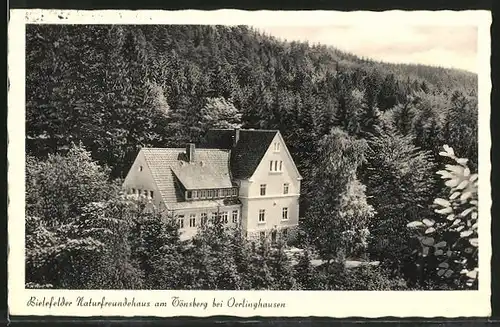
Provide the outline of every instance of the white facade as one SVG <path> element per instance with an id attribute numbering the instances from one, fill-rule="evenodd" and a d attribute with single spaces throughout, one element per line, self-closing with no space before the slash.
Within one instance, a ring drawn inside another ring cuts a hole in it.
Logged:
<path id="1" fill-rule="evenodd" d="M 165 207 L 156 184 L 153 178 L 151 171 L 148 166 L 143 153 L 140 151 L 128 173 L 125 179 L 123 184 L 123 188 L 130 194 L 144 195 L 147 194 L 147 196 L 157 208 L 165 208 Z"/>
<path id="2" fill-rule="evenodd" d="M 284 229 L 291 230 L 298 225 L 300 187 L 301 177 L 282 138 L 280 133 L 277 133 L 272 142 L 254 173 L 249 179 L 239 181 L 240 189 L 240 199 L 242 203 L 242 223 L 243 229 L 250 235 L 261 237 L 261 232 L 265 232 L 266 237 L 270 235 L 274 229 L 278 231 Z M 261 193 L 261 188 L 266 190 Z"/>

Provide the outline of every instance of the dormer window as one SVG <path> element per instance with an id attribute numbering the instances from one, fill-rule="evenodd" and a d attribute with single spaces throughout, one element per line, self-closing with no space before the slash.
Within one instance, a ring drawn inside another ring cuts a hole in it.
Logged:
<path id="1" fill-rule="evenodd" d="M 233 197 L 238 195 L 238 190 L 236 186 L 232 188 L 211 189 L 199 190 L 185 190 L 184 195 L 186 200 L 190 200 L 211 199 L 216 199 L 229 197 Z"/>

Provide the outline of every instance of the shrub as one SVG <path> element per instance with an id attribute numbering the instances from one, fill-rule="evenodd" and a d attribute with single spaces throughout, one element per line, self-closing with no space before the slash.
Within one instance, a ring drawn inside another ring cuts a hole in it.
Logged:
<path id="1" fill-rule="evenodd" d="M 478 237 L 477 228 L 478 224 L 477 181 L 478 177 L 477 173 L 472 174 L 467 164 L 468 160 L 464 158 L 458 158 L 450 146 L 444 145 L 443 150 L 439 154 L 452 160 L 456 164 L 446 164 L 445 169 L 437 172 L 444 181 L 449 194 L 447 199 L 439 198 L 434 199 L 435 211 L 437 215 L 436 220 L 428 218 L 409 223 L 408 227 L 414 230 L 421 245 L 419 252 L 426 269 L 435 270 L 435 277 L 445 283 L 451 283 L 460 288 L 477 288 L 478 266 Z"/>

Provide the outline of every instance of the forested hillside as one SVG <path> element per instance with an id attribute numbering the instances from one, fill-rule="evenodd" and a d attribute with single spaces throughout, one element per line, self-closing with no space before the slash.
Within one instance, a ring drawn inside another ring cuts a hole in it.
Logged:
<path id="1" fill-rule="evenodd" d="M 325 260 L 334 261 L 341 257 L 366 255 L 383 261 L 393 276 L 402 277 L 414 285 L 425 279 L 421 268 L 415 278 L 413 234 L 406 226 L 412 220 L 435 216 L 432 205 L 433 199 L 447 193 L 435 172 L 446 163 L 439 154 L 444 144 L 449 145 L 458 158 L 469 158 L 467 170 L 477 170 L 477 76 L 468 72 L 417 65 L 396 65 L 371 61 L 324 46 L 293 42 L 283 42 L 246 27 L 179 25 L 173 26 L 31 25 L 26 28 L 26 108 L 27 154 L 38 163 L 56 159 L 51 154 L 65 155 L 72 145 L 81 143 L 98 165 L 110 167 L 110 180 L 125 176 L 140 147 L 149 146 L 161 147 L 182 146 L 187 142 L 199 142 L 206 130 L 213 127 L 263 128 L 280 130 L 303 177 L 301 214 L 304 219 L 304 241 L 320 252 Z M 48 203 L 39 204 L 33 195 L 33 214 L 42 215 Z M 330 243 L 331 233 L 340 233 L 342 237 Z M 42 192 L 35 182 L 33 192 Z M 44 173 L 37 169 L 31 176 Z"/>

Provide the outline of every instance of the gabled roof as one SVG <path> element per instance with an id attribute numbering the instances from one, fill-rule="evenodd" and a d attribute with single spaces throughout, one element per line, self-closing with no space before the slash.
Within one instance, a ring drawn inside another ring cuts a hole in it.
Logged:
<path id="1" fill-rule="evenodd" d="M 180 183 L 187 189 L 220 188 L 232 187 L 230 176 L 229 167 L 230 151 L 225 149 L 195 149 L 195 159 L 193 163 L 188 162 L 184 148 L 143 148 L 141 150 L 162 198 L 167 205 L 184 201 L 182 190 Z"/>
<path id="2" fill-rule="evenodd" d="M 239 139 L 236 145 L 231 152 L 230 162 L 232 177 L 236 179 L 246 179 L 251 177 L 264 156 L 272 141 L 278 132 L 277 130 L 259 130 L 241 129 Z M 232 148 L 235 131 L 232 129 L 214 129 L 208 131 L 202 145 L 205 148 L 221 148 L 230 149 Z"/>
<path id="3" fill-rule="evenodd" d="M 203 189 L 232 188 L 234 179 L 247 179 L 252 176 L 263 158 L 272 141 L 280 131 L 274 130 L 239 130 L 239 139 L 234 148 L 233 143 L 235 135 L 235 129 L 215 129 L 208 132 L 199 147 L 195 148 L 193 162 L 188 162 L 185 148 L 145 148 L 141 150 L 160 194 L 167 207 L 172 209 L 191 208 L 195 206 L 207 206 L 220 205 L 230 201 L 240 201 L 236 199 L 226 199 L 199 201 L 185 201 L 183 193 L 185 189 L 190 190 Z"/>
<path id="4" fill-rule="evenodd" d="M 222 151 L 210 151 L 206 149 L 195 149 L 196 155 L 197 158 L 194 163 L 189 163 L 178 160 L 177 165 L 172 166 L 172 170 L 176 176 L 186 189 L 191 190 L 205 189 L 222 188 L 231 188 L 232 185 L 229 174 L 229 156 L 228 152 Z M 201 151 L 201 157 L 205 158 L 199 158 Z"/>

